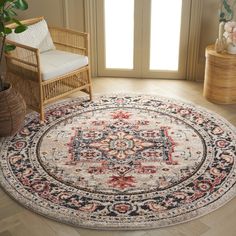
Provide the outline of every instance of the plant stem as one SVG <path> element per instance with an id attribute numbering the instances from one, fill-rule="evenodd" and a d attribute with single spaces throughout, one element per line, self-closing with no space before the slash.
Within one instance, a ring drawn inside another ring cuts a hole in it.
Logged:
<path id="1" fill-rule="evenodd" d="M 0 63 L 1 65 L 2 61 L 4 49 L 6 39 L 6 35 L 5 34 L 2 38 L 1 52 L 0 55 Z"/>
<path id="2" fill-rule="evenodd" d="M 6 35 L 4 35 L 1 39 L 1 47 L 0 51 L 1 49 L 0 56 L 0 90 L 1 92 L 4 88 L 4 86 L 2 76 L 2 70 L 1 66 L 2 68 L 2 63 L 4 48 L 6 39 Z"/>

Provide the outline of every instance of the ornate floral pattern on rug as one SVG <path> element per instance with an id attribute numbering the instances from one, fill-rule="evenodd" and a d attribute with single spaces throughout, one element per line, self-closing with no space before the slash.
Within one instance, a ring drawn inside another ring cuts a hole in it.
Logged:
<path id="1" fill-rule="evenodd" d="M 24 128 L 13 137 L 1 140 L 1 184 L 18 202 L 39 213 L 63 222 L 86 227 L 111 229 L 136 229 L 161 227 L 183 222 L 197 217 L 212 211 L 231 199 L 235 194 L 236 170 L 235 166 L 236 150 L 236 135 L 235 128 L 218 116 L 195 106 L 166 98 L 137 95 L 130 96 L 124 95 L 96 97 L 92 103 L 81 98 L 67 101 L 51 106 L 47 109 L 45 124 L 40 124 L 35 113 L 28 117 Z"/>

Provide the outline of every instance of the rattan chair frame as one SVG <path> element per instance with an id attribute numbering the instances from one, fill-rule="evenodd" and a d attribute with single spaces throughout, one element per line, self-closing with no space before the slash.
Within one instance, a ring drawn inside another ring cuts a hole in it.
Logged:
<path id="1" fill-rule="evenodd" d="M 44 109 L 47 104 L 75 92 L 80 91 L 86 92 L 89 96 L 90 101 L 92 98 L 92 89 L 90 68 L 90 64 L 72 71 L 62 76 L 43 81 L 41 77 L 40 58 L 40 53 L 39 49 L 8 40 L 5 40 L 7 44 L 15 45 L 16 49 L 10 52 L 6 53 L 5 52 L 7 80 L 21 93 L 25 100 L 28 107 L 40 113 L 40 121 L 45 119 Z M 56 27 L 48 27 L 54 44 L 57 50 L 65 51 L 87 56 L 89 59 L 89 34 L 72 30 Z M 22 23 L 28 26 L 36 23 L 44 19 L 43 17 L 34 18 L 22 21 Z M 7 26 L 12 29 L 16 27 L 16 23 Z"/>

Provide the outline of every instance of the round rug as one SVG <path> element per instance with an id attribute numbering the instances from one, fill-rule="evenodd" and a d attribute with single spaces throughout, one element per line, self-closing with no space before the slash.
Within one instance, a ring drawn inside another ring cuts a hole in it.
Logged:
<path id="1" fill-rule="evenodd" d="M 28 208 L 38 213 L 62 222 L 85 227 L 105 229 L 147 229 L 167 226 L 190 220 L 210 212 L 221 206 L 234 197 L 236 193 L 236 169 L 235 165 L 236 153 L 236 135 L 235 128 L 222 118 L 215 114 L 198 107 L 175 100 L 151 96 L 137 95 L 112 95 L 96 97 L 91 103 L 82 98 L 66 101 L 47 107 L 45 124 L 40 124 L 37 114 L 33 113 L 27 117 L 24 128 L 13 137 L 1 139 L 1 167 L 0 180 L 4 189 L 19 202 Z"/>

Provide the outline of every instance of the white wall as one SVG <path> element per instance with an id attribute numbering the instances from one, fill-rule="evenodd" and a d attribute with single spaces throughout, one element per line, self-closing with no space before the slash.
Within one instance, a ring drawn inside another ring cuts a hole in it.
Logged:
<path id="1" fill-rule="evenodd" d="M 73 29 L 81 31 L 84 31 L 85 26 L 84 17 L 84 0 L 67 0 L 68 2 L 68 14 L 69 26 L 72 30 Z"/>
<path id="2" fill-rule="evenodd" d="M 19 13 L 21 19 L 33 18 L 34 17 L 40 16 L 44 16 L 48 22 L 50 24 L 56 26 L 63 26 L 64 24 L 64 17 L 63 4 L 63 0 L 27 0 L 29 6 L 28 10 Z"/>
<path id="3" fill-rule="evenodd" d="M 204 78 L 205 58 L 205 49 L 208 45 L 213 44 L 215 43 L 218 33 L 218 23 L 219 25 L 218 18 L 218 11 L 219 1 L 217 0 L 203 0 L 203 9 L 201 25 L 200 43 L 199 48 L 198 68 L 198 72 L 197 79 L 199 80 L 203 80 Z"/>
<path id="4" fill-rule="evenodd" d="M 64 27 L 67 23 L 70 28 L 83 31 L 84 29 L 84 7 L 83 0 L 27 0 L 27 1 L 29 5 L 29 9 L 26 11 L 18 13 L 21 19 L 25 19 L 40 16 L 44 16 L 49 24 L 55 26 Z M 68 7 L 67 12 L 65 9 L 65 5 L 69 6 Z"/>

